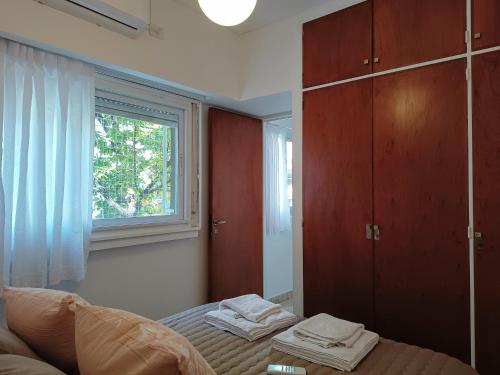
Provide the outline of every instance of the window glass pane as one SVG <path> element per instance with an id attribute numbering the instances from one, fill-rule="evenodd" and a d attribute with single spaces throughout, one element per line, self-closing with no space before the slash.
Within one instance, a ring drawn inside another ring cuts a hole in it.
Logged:
<path id="1" fill-rule="evenodd" d="M 153 119 L 146 120 L 144 116 L 134 116 L 129 113 L 119 114 L 115 110 L 107 112 L 99 107 L 96 111 L 95 125 L 96 135 L 94 154 L 93 219 L 109 219 L 166 215 L 176 215 L 178 210 L 177 197 L 177 184 L 178 134 L 177 126 L 170 126 L 156 123 Z"/>

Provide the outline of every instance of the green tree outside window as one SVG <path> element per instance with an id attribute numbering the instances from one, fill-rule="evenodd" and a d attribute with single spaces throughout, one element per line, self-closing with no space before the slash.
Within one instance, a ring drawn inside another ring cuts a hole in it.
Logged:
<path id="1" fill-rule="evenodd" d="M 177 128 L 138 119 L 100 112 L 96 112 L 95 127 L 93 204 L 93 219 L 111 219 L 176 214 L 175 194 L 176 180 L 175 176 L 176 162 L 176 150 Z"/>

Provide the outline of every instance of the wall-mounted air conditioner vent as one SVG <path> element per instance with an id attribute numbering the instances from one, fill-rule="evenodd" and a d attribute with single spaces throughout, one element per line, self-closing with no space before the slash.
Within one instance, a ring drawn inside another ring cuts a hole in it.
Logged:
<path id="1" fill-rule="evenodd" d="M 141 19 L 126 13 L 99 0 L 34 0 L 38 2 L 93 23 L 132 38 L 136 38 L 146 30 L 147 24 Z"/>

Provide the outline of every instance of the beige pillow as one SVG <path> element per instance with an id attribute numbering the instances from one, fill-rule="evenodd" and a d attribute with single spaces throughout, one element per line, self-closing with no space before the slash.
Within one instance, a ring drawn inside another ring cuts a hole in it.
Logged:
<path id="1" fill-rule="evenodd" d="M 24 341 L 23 341 L 11 331 L 5 328 L 0 326 L 0 354 L 13 354 L 27 357 L 39 360 L 41 358 L 35 354 Z"/>
<path id="2" fill-rule="evenodd" d="M 74 306 L 75 301 L 82 303 L 87 303 L 75 294 L 47 289 L 25 288 L 4 288 L 3 294 L 7 324 L 10 330 L 16 334 L 38 354 L 48 362 L 64 371 L 69 371 L 77 367 L 75 345 L 74 312 L 70 310 L 70 306 Z"/>
<path id="3" fill-rule="evenodd" d="M 144 375 L 174 374 L 193 375 L 216 374 L 195 348 L 186 339 L 169 328 L 158 323 L 131 313 L 119 310 L 89 305 L 77 305 L 75 321 L 76 337 L 76 346 L 80 375 L 121 375 L 125 374 Z"/>
<path id="4" fill-rule="evenodd" d="M 3 354 L 0 357 L 0 374 L 19 375 L 66 375 L 56 368 L 47 363 L 31 358 L 21 356 L 17 355 Z"/>

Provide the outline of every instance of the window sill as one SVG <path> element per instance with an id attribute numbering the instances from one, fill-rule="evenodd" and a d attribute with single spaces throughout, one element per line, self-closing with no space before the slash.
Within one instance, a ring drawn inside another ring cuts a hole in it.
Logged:
<path id="1" fill-rule="evenodd" d="M 198 237 L 199 227 L 194 227 L 187 224 L 182 224 L 174 225 L 158 225 L 116 228 L 100 228 L 92 232 L 92 240 L 91 251 L 97 251 L 116 248 L 140 245 L 176 240 L 194 238 Z"/>

